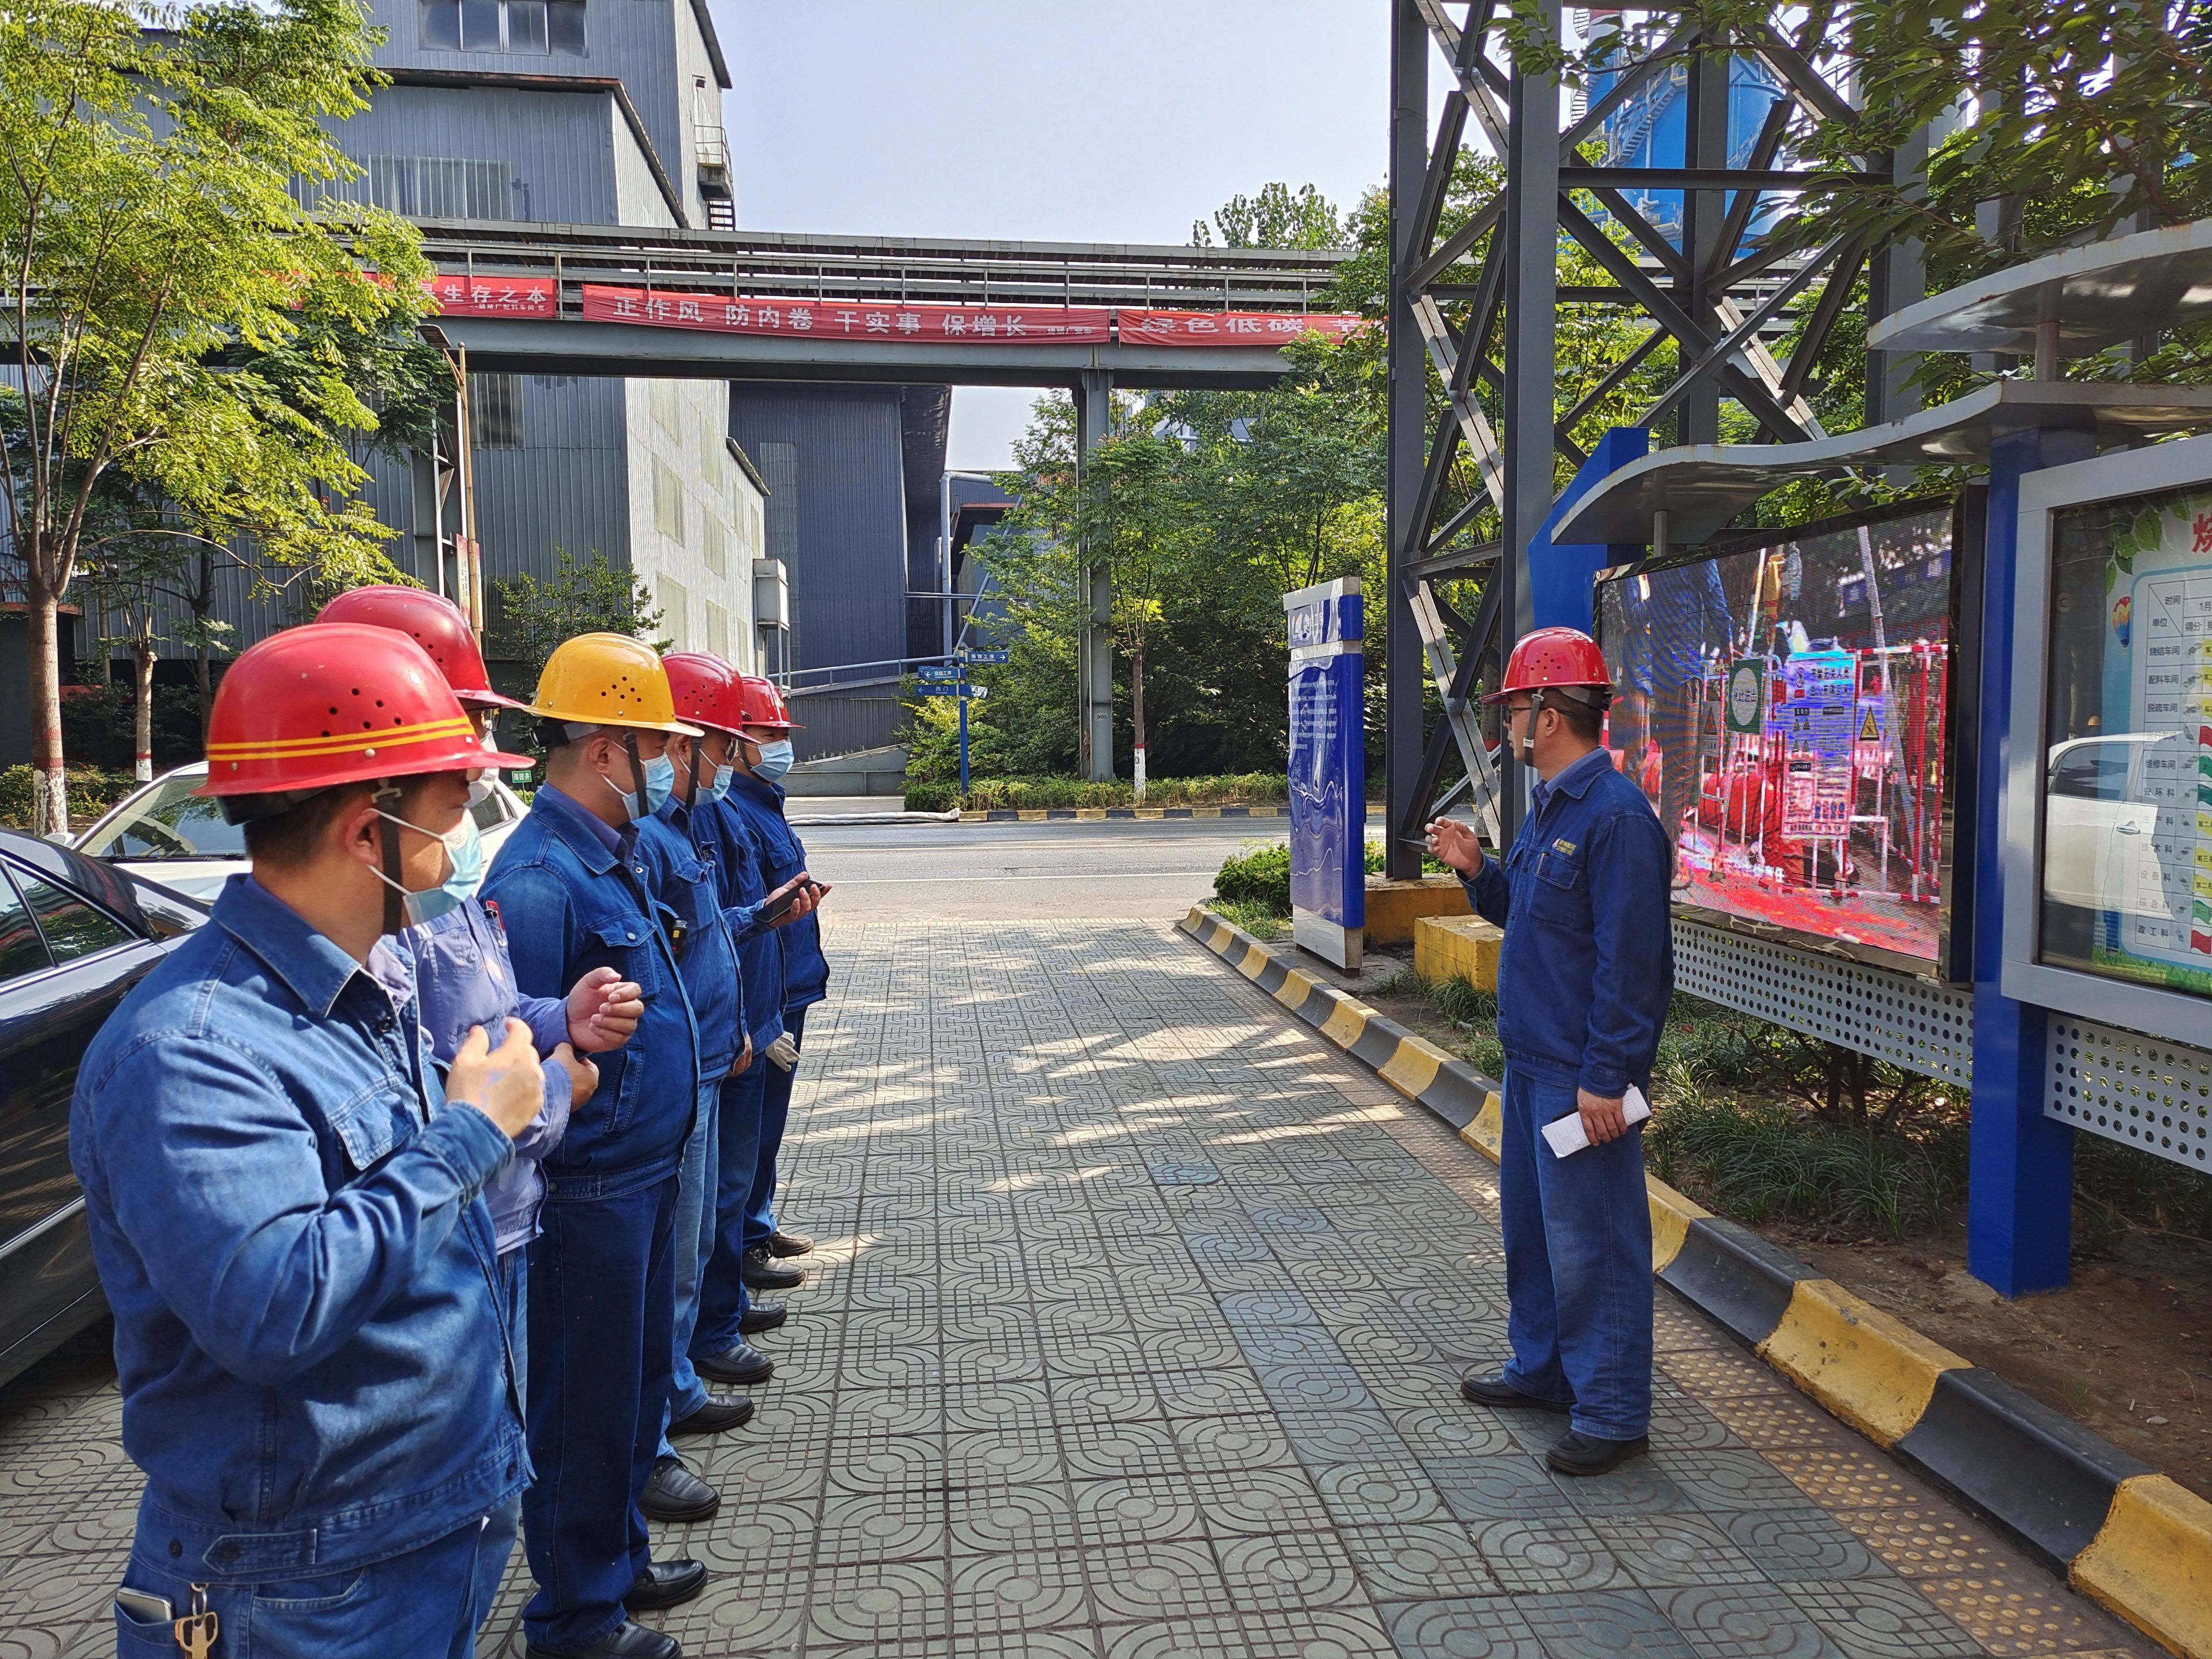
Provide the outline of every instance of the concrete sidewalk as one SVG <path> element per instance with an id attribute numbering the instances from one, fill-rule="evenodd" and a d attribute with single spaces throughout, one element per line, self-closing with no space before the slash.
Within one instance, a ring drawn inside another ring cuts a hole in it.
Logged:
<path id="1" fill-rule="evenodd" d="M 864 1656 L 1479 1659 L 1917 1659 L 2150 1651 L 2143 1642 L 1824 1413 L 1663 1290 L 1654 1453 L 1594 1481 L 1555 1480 L 1538 1455 L 1559 1420 L 1495 1416 L 1458 1401 L 1459 1372 L 1502 1356 L 1505 1312 L 1492 1169 L 1450 1133 L 1163 925 L 1032 922 L 979 939 L 922 924 L 838 927 L 834 996 L 811 1019 L 787 1169 L 787 1223 L 823 1240 L 787 1327 L 762 1340 L 780 1365 L 749 1428 L 692 1447 L 725 1503 L 711 1522 L 659 1531 L 662 1549 L 702 1558 L 716 1574 L 702 1598 L 665 1619 L 691 1655 Z M 112 1651 L 105 1605 L 127 1537 L 138 1481 L 117 1446 L 112 1374 L 82 1358 L 46 1365 L 0 1401 L 0 1655 Z M 515 1617 L 528 1587 L 519 1563 L 483 1650 L 520 1654 Z"/>

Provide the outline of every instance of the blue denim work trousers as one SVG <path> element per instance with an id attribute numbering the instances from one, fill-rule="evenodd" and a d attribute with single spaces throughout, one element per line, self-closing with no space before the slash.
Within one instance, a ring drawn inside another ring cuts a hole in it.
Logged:
<path id="1" fill-rule="evenodd" d="M 700 1310 L 690 1348 L 694 1356 L 706 1356 L 726 1352 L 740 1339 L 739 1323 L 751 1304 L 741 1275 L 741 1255 L 745 1247 L 746 1220 L 758 1161 L 763 1091 L 774 1065 L 757 1054 L 745 1073 L 723 1079 L 719 1089 L 717 1232 L 702 1278 Z"/>
<path id="2" fill-rule="evenodd" d="M 1652 1245 L 1640 1126 L 1610 1144 L 1558 1158 L 1540 1134 L 1542 1125 L 1577 1109 L 1577 1086 L 1523 1078 L 1509 1068 L 1503 1098 L 1500 1196 L 1513 1358 L 1504 1372 L 1508 1383 L 1534 1396 L 1571 1404 L 1571 1427 L 1606 1439 L 1632 1439 L 1647 1432 L 1650 1411 L 1653 1319 Z"/>
<path id="3" fill-rule="evenodd" d="M 306 1573 L 279 1581 L 207 1583 L 208 1607 L 219 1621 L 216 1651 L 230 1659 L 377 1659 L 399 1654 L 466 1659 L 474 1652 L 477 1632 L 495 1601 L 515 1536 L 517 1505 L 512 1500 L 500 1510 L 470 1522 L 434 1542 L 387 1560 L 320 1576 Z M 143 1540 L 123 1575 L 125 1586 L 167 1600 L 178 1617 L 191 1611 L 191 1580 L 172 1572 L 166 1553 Z M 143 1621 L 118 1603 L 113 1608 L 118 1659 L 180 1653 L 171 1621 Z"/>
<path id="4" fill-rule="evenodd" d="M 787 1073 L 769 1062 L 763 1090 L 760 1135 L 756 1171 L 745 1215 L 744 1247 L 748 1249 L 762 1248 L 778 1227 L 774 1206 L 776 1182 L 775 1163 L 787 1124 L 797 1067 Z M 803 1030 L 807 1009 L 786 1012 L 786 1028 L 795 1046 L 803 1046 Z"/>
<path id="5" fill-rule="evenodd" d="M 523 1402 L 526 1423 L 528 1357 L 528 1260 L 531 1246 L 525 1244 L 501 1253 L 497 1259 L 500 1273 L 500 1289 L 507 1321 L 507 1336 L 518 1396 Z"/>
<path id="6" fill-rule="evenodd" d="M 658 1455 L 677 1455 L 667 1437 L 666 1425 L 690 1414 L 706 1404 L 709 1389 L 693 1367 L 690 1351 L 700 1312 L 703 1268 L 712 1255 L 719 1228 L 715 1195 L 719 1179 L 718 1139 L 720 1087 L 718 1082 L 702 1085 L 693 1130 L 687 1139 L 679 1170 L 674 1224 L 673 1305 L 672 1334 L 672 1381 Z"/>
<path id="7" fill-rule="evenodd" d="M 530 1641 L 556 1652 L 586 1649 L 624 1620 L 624 1596 L 651 1561 L 648 1533 L 638 1501 L 650 1477 L 666 1408 L 672 1359 L 676 1174 L 574 1177 L 551 1180 L 531 1268 L 529 1438 L 536 1479 L 522 1499 L 526 1550 L 538 1590 L 524 1611 Z"/>

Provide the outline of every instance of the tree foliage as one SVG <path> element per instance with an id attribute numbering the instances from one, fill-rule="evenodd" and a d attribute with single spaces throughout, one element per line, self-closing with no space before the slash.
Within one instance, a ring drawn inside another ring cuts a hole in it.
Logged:
<path id="1" fill-rule="evenodd" d="M 388 534 L 354 493 L 363 477 L 348 441 L 380 424 L 362 395 L 359 363 L 424 312 L 427 269 L 410 226 L 376 210 L 328 204 L 313 215 L 294 198 L 294 182 L 337 179 L 351 169 L 319 121 L 365 108 L 374 34 L 358 0 L 240 0 L 167 11 L 97 0 L 24 0 L 0 13 L 0 296 L 14 334 L 0 459 L 11 555 L 21 568 L 31 614 L 34 738 L 49 828 L 67 824 L 58 713 L 58 608 L 76 577 L 99 485 L 117 472 L 151 492 L 183 534 L 222 541 L 250 534 L 270 557 L 356 580 L 390 573 L 378 549 Z"/>
<path id="2" fill-rule="evenodd" d="M 492 657 L 520 663 L 532 685 L 550 654 L 562 641 L 586 632 L 611 632 L 647 640 L 661 653 L 673 648 L 673 641 L 657 637 L 663 617 L 645 586 L 628 569 L 617 570 L 596 550 L 580 563 L 565 550 L 556 550 L 556 572 L 543 583 L 530 573 L 492 584 L 494 603 L 488 641 Z"/>

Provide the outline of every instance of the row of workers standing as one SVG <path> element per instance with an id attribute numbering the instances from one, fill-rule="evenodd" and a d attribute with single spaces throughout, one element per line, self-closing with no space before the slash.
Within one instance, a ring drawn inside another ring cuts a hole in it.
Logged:
<path id="1" fill-rule="evenodd" d="M 524 1612 L 531 1654 L 674 1656 L 678 1644 L 631 1617 L 697 1595 L 708 1575 L 698 1561 L 653 1558 L 647 1521 L 702 1519 L 720 1500 L 678 1454 L 678 1441 L 742 1425 L 752 1402 L 711 1386 L 763 1382 L 774 1363 L 748 1340 L 787 1316 L 752 1291 L 798 1285 L 809 1242 L 777 1227 L 775 1174 L 808 1009 L 827 988 L 813 883 L 782 809 L 793 723 L 775 687 L 708 654 L 659 655 L 634 638 L 585 634 L 554 652 L 527 706 L 494 691 L 464 614 L 438 595 L 397 587 L 358 590 L 242 653 L 222 679 L 211 716 L 204 790 L 245 835 L 252 872 L 229 878 L 208 922 L 135 988 L 86 1054 L 72 1110 L 71 1148 L 115 1328 L 126 1451 L 148 1476 L 115 1613 L 119 1654 L 466 1656 L 499 1590 L 520 1526 L 536 1589 Z M 546 770 L 529 811 L 486 866 L 476 817 L 491 770 L 534 763 L 491 745 L 501 709 L 532 717 Z"/>

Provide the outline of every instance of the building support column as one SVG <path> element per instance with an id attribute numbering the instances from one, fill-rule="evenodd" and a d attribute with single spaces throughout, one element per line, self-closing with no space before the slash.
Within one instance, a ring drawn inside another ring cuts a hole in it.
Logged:
<path id="1" fill-rule="evenodd" d="M 1534 628 L 1528 549 L 1541 538 L 1555 498 L 1557 263 L 1559 242 L 1559 93 L 1556 78 L 1528 72 L 1516 63 L 1509 82 L 1507 180 L 1503 233 L 1505 238 L 1503 551 L 1492 579 L 1504 584 L 1498 614 L 1505 639 L 1515 641 Z M 1516 763 L 1505 769 L 1500 806 L 1501 835 L 1509 842 L 1517 832 L 1530 780 Z M 1555 41 L 1561 35 L 1561 0 L 1537 0 L 1536 20 Z"/>
<path id="2" fill-rule="evenodd" d="M 1399 831 L 1425 804 L 1415 799 L 1425 753 L 1425 652 L 1415 622 L 1406 565 L 1416 556 L 1414 520 L 1423 482 L 1429 426 L 1425 398 L 1428 367 L 1406 277 L 1418 257 L 1410 246 L 1428 163 L 1427 100 L 1429 32 L 1416 0 L 1395 0 L 1392 8 L 1392 111 L 1389 143 L 1390 276 L 1388 335 L 1386 533 L 1388 577 L 1384 609 L 1387 634 L 1387 693 L 1384 750 L 1386 821 L 1392 831 L 1384 842 L 1385 875 L 1393 879 L 1419 879 L 1422 867 L 1421 850 L 1406 843 Z"/>
<path id="3" fill-rule="evenodd" d="M 1101 782 L 1114 778 L 1113 723 L 1112 593 L 1110 568 L 1103 562 L 1094 566 L 1086 558 L 1080 563 L 1079 580 L 1088 602 L 1088 623 L 1079 641 L 1079 765 L 1085 779 Z M 1111 379 L 1107 370 L 1085 370 L 1075 402 L 1079 478 L 1092 450 L 1109 434 L 1111 416 Z"/>

